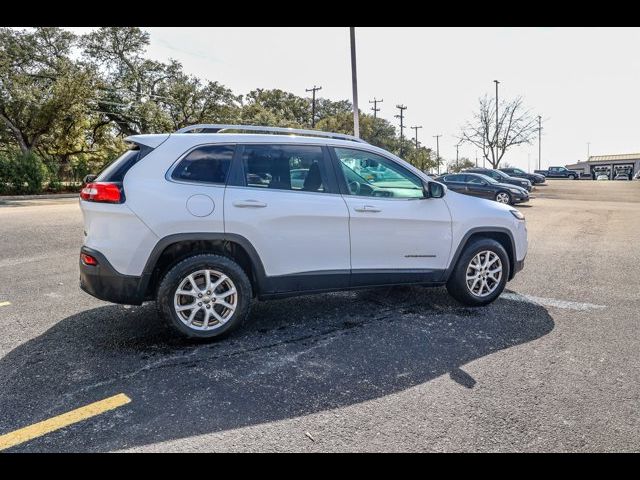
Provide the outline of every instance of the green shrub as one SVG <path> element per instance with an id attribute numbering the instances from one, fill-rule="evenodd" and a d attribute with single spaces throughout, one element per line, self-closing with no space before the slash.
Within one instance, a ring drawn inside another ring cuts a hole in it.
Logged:
<path id="1" fill-rule="evenodd" d="M 41 159 L 32 152 L 25 154 L 10 155 L 6 157 L 0 158 L 0 189 L 1 193 L 33 194 L 41 192 L 46 174 L 46 168 Z"/>

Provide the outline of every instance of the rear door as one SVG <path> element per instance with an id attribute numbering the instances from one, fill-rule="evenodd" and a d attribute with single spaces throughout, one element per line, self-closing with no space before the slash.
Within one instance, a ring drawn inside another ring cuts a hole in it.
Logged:
<path id="1" fill-rule="evenodd" d="M 348 285 L 350 264 L 349 225 L 347 208 L 335 185 L 335 175 L 331 169 L 328 153 L 325 147 L 318 145 L 288 144 L 240 144 L 234 167 L 241 173 L 229 180 L 224 200 L 225 232 L 243 236 L 253 245 L 263 263 L 269 282 L 275 292 L 321 288 L 325 286 L 339 287 Z"/>

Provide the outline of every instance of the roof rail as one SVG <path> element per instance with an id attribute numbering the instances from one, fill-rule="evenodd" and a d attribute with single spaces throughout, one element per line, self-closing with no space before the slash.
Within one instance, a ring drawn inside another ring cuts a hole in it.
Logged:
<path id="1" fill-rule="evenodd" d="M 228 130 L 233 130 L 280 133 L 307 136 L 314 136 L 354 141 L 361 143 L 367 143 L 366 141 L 351 135 L 314 130 L 264 126 L 248 125 L 216 124 L 196 124 L 179 129 L 175 133 L 219 133 Z"/>

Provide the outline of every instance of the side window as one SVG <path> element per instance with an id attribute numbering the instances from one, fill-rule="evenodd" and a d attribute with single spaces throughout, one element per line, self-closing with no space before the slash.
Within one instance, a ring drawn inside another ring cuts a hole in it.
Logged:
<path id="1" fill-rule="evenodd" d="M 458 174 L 451 174 L 453 175 L 448 175 L 445 177 L 446 181 L 451 182 L 464 182 L 464 179 L 462 175 Z"/>
<path id="2" fill-rule="evenodd" d="M 466 183 L 475 184 L 481 185 L 485 183 L 480 177 L 478 177 L 471 175 L 466 175 L 465 178 Z"/>
<path id="3" fill-rule="evenodd" d="M 242 157 L 246 185 L 250 187 L 318 192 L 325 192 L 325 181 L 323 169 L 323 152 L 321 146 L 275 145 L 245 145 Z"/>
<path id="4" fill-rule="evenodd" d="M 423 198 L 423 185 L 420 178 L 394 162 L 379 155 L 364 151 L 346 148 L 333 148 L 340 163 L 341 169 L 349 189 L 349 193 L 353 195 L 401 198 Z"/>
<path id="5" fill-rule="evenodd" d="M 196 148 L 190 152 L 184 157 L 173 171 L 171 178 L 176 180 L 217 184 L 225 184 L 235 147 L 231 145 L 209 145 Z"/>

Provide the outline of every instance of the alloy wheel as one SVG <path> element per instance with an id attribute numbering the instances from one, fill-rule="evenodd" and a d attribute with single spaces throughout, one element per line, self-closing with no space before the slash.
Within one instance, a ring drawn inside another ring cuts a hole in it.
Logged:
<path id="1" fill-rule="evenodd" d="M 466 283 L 467 287 L 472 294 L 479 297 L 485 297 L 494 292 L 500 283 L 502 276 L 502 263 L 499 256 L 494 252 L 490 250 L 485 250 L 476 254 L 469 263 L 466 272 Z"/>
<path id="2" fill-rule="evenodd" d="M 195 330 L 214 330 L 225 324 L 233 315 L 238 305 L 238 292 L 232 280 L 225 274 L 216 270 L 200 270 L 190 274 L 181 281 L 174 295 L 174 310 L 180 320 L 188 327 Z"/>

